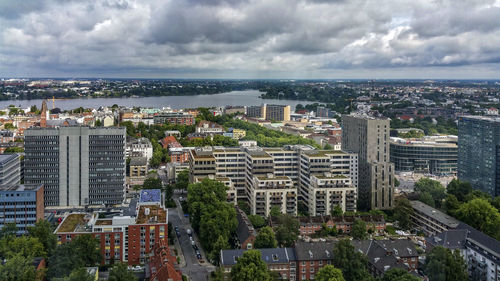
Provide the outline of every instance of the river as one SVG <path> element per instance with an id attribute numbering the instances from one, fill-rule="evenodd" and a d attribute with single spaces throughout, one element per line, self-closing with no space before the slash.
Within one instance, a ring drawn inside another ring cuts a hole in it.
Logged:
<path id="1" fill-rule="evenodd" d="M 98 108 L 101 106 L 111 106 L 115 104 L 121 106 L 134 107 L 132 106 L 143 107 L 152 107 L 157 108 L 166 107 L 170 107 L 174 109 L 203 107 L 223 107 L 227 105 L 235 106 L 240 105 L 250 106 L 255 105 L 260 105 L 263 103 L 271 104 L 290 105 L 293 111 L 297 104 L 308 104 L 311 102 L 303 101 L 264 99 L 260 98 L 261 92 L 254 90 L 247 90 L 243 91 L 233 91 L 219 94 L 207 95 L 183 96 L 166 96 L 123 98 L 90 98 L 68 99 L 55 99 L 55 107 L 59 108 L 63 110 L 74 109 L 79 107 L 90 108 Z M 14 100 L 0 101 L 0 108 L 6 108 L 10 105 L 20 106 L 22 108 L 26 108 L 35 105 L 40 108 L 43 100 L 38 99 L 32 100 Z M 47 104 L 50 109 L 52 108 L 52 100 L 48 100 Z"/>

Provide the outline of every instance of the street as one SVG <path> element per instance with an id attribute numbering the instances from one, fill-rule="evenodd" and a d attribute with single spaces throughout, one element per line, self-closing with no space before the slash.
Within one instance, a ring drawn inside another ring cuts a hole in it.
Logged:
<path id="1" fill-rule="evenodd" d="M 169 208 L 169 222 L 172 222 L 173 226 L 179 226 L 180 237 L 178 238 L 186 264 L 186 266 L 181 268 L 183 274 L 189 276 L 192 281 L 203 281 L 208 280 L 209 272 L 214 271 L 215 267 L 206 262 L 202 266 L 198 261 L 195 251 L 192 246 L 187 233 L 187 229 L 192 229 L 188 219 L 184 217 L 177 196 L 173 196 L 178 208 Z M 193 233 L 193 238 L 198 246 L 202 256 L 206 261 L 206 256 L 195 233 Z"/>

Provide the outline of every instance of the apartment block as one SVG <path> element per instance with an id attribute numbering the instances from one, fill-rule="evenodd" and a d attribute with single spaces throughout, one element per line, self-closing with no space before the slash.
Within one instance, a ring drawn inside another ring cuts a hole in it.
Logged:
<path id="1" fill-rule="evenodd" d="M 0 154 L 0 186 L 5 185 L 9 186 L 16 185 L 20 183 L 21 173 L 21 169 L 20 158 L 19 154 Z"/>
<path id="2" fill-rule="evenodd" d="M 167 124 L 188 125 L 194 125 L 195 121 L 193 115 L 180 112 L 174 112 L 170 113 L 165 113 L 159 114 L 154 116 L 153 119 L 154 124 Z"/>
<path id="3" fill-rule="evenodd" d="M 153 148 L 151 142 L 146 138 L 136 138 L 138 139 L 133 139 L 127 142 L 126 151 L 126 157 L 146 157 L 147 161 L 150 162 L 148 161 L 152 158 L 153 152 Z"/>
<path id="4" fill-rule="evenodd" d="M 17 233 L 21 235 L 27 233 L 27 227 L 32 226 L 39 220 L 44 218 L 44 189 L 43 185 L 19 185 L 4 185 L 0 186 L 0 230 L 6 223 L 15 223 L 17 228 Z"/>
<path id="5" fill-rule="evenodd" d="M 146 263 L 150 254 L 155 244 L 162 240 L 168 245 L 168 219 L 167 210 L 164 206 L 164 196 L 159 189 L 142 190 L 135 210 L 129 214 L 111 214 L 102 218 L 99 217 L 99 213 L 72 213 L 66 216 L 53 233 L 57 236 L 57 239 L 59 244 L 71 241 L 76 236 L 85 234 L 89 234 L 96 238 L 100 243 L 100 247 L 102 256 L 102 264 L 109 264 L 113 261 L 119 261 L 126 262 L 130 265 L 137 265 Z"/>
<path id="6" fill-rule="evenodd" d="M 328 171 L 323 175 L 311 175 L 309 186 L 306 188 L 301 188 L 308 194 L 303 198 L 306 198 L 309 211 L 309 214 L 313 216 L 329 215 L 335 206 L 340 206 L 344 212 L 347 211 L 356 211 L 356 188 L 351 183 L 350 178 L 341 175 L 339 176 L 333 176 Z"/>
<path id="7" fill-rule="evenodd" d="M 32 127 L 25 131 L 25 156 L 24 163 L 26 184 L 44 184 L 45 206 L 78 206 L 108 204 L 119 204 L 123 202 L 126 176 L 125 146 L 126 134 L 125 128 L 110 127 L 106 128 L 75 127 L 62 127 L 48 128 Z"/>
<path id="8" fill-rule="evenodd" d="M 247 201 L 255 213 L 267 215 L 272 206 L 267 204 L 268 196 L 273 197 L 277 205 L 284 204 L 279 208 L 285 212 L 296 213 L 296 207 L 291 209 L 292 199 L 302 200 L 309 206 L 313 206 L 312 201 L 317 200 L 326 192 L 331 200 L 325 201 L 324 211 L 318 207 L 318 214 L 326 214 L 339 203 L 344 210 L 356 210 L 358 170 L 357 154 L 340 151 L 317 150 L 310 146 L 300 145 L 293 145 L 280 148 L 262 148 L 257 146 L 228 148 L 224 147 L 202 147 L 191 150 L 190 155 L 190 179 L 192 183 L 198 178 L 211 177 L 229 178 L 235 187 L 237 199 Z M 318 181 L 316 177 L 332 177 L 330 181 Z M 282 201 L 276 201 L 279 197 L 284 198 L 285 194 L 287 199 Z"/>
<path id="9" fill-rule="evenodd" d="M 270 105 L 264 104 L 260 106 L 251 106 L 247 107 L 247 116 L 250 117 L 263 119 L 271 121 L 290 121 L 290 117 L 291 107 L 283 105 Z"/>
<path id="10" fill-rule="evenodd" d="M 394 164 L 390 162 L 390 120 L 386 119 L 376 118 L 365 115 L 342 115 L 342 149 L 358 154 L 359 167 L 358 180 L 358 193 L 359 205 L 364 209 L 392 209 L 394 204 Z"/>
<path id="11" fill-rule="evenodd" d="M 293 215 L 297 215 L 297 190 L 294 186 L 292 180 L 286 176 L 275 176 L 271 173 L 266 176 L 254 176 L 252 183 L 249 187 L 248 192 L 249 196 L 248 197 L 250 204 L 252 214 L 268 217 L 272 208 L 274 207 L 279 209 L 281 213 L 285 213 Z"/>

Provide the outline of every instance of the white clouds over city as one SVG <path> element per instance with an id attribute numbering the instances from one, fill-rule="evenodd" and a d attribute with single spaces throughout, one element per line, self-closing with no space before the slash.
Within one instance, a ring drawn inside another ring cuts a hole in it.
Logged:
<path id="1" fill-rule="evenodd" d="M 500 5 L 498 1 L 406 0 L 395 1 L 385 0 L 318 0 L 314 1 L 280 0 L 201 1 L 187 0 L 98 0 L 94 1 L 62 0 L 26 0 L 20 1 L 0 0 L 0 76 L 121 77 L 254 78 L 500 78 Z"/>

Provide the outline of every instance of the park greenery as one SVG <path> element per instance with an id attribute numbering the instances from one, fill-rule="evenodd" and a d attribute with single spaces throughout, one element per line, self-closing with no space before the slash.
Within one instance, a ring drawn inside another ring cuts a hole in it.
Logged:
<path id="1" fill-rule="evenodd" d="M 237 229 L 237 225 L 236 212 L 235 208 L 226 202 L 227 198 L 226 190 L 227 188 L 224 184 L 217 181 L 205 178 L 201 182 L 189 185 L 188 190 L 187 203 L 193 229 L 198 233 L 202 246 L 208 254 L 210 260 L 217 264 L 218 262 L 220 250 L 230 247 L 227 243 Z"/>

